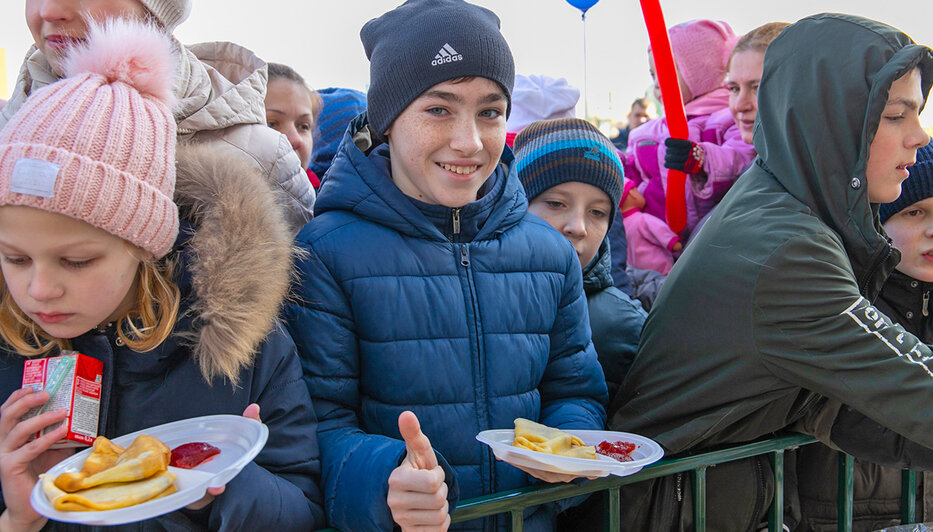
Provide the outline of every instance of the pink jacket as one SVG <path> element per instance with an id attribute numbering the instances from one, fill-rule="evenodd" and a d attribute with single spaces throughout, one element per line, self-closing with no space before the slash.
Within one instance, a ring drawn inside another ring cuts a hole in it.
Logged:
<path id="1" fill-rule="evenodd" d="M 699 143 L 705 150 L 704 170 L 707 178 L 700 181 L 701 175 L 691 175 L 687 181 L 685 193 L 687 209 L 687 235 L 691 232 L 701 218 L 709 212 L 722 198 L 745 168 L 749 165 L 756 155 L 753 146 L 744 142 L 728 108 L 728 94 L 726 89 L 717 89 L 685 105 L 687 115 L 690 140 Z M 646 200 L 645 212 L 666 221 L 665 199 L 667 182 L 667 170 L 664 166 L 665 147 L 664 140 L 670 136 L 666 121 L 663 117 L 646 122 L 630 133 L 627 150 L 623 159 L 626 177 L 633 180 Z"/>
<path id="2" fill-rule="evenodd" d="M 673 252 L 674 245 L 680 241 L 680 237 L 670 229 L 666 223 L 657 217 L 635 209 L 630 209 L 622 213 L 627 243 L 627 260 L 628 264 L 641 269 L 654 270 L 666 275 L 671 270 L 674 261 Z"/>

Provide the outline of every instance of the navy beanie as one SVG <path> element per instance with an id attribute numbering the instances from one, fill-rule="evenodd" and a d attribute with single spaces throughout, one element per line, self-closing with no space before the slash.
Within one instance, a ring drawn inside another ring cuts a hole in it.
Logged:
<path id="1" fill-rule="evenodd" d="M 576 181 L 592 185 L 604 191 L 609 197 L 612 203 L 609 222 L 610 226 L 622 194 L 624 171 L 617 151 L 611 141 L 592 124 L 580 118 L 561 118 L 532 122 L 517 135 L 513 147 L 517 174 L 524 187 L 529 202 L 545 190 L 561 183 Z"/>
<path id="2" fill-rule="evenodd" d="M 902 183 L 900 196 L 894 202 L 881 204 L 879 210 L 880 220 L 883 225 L 890 217 L 913 204 L 933 196 L 933 142 L 917 150 L 917 159 L 915 164 L 908 167 L 909 177 Z"/>
<path id="3" fill-rule="evenodd" d="M 322 100 L 321 109 L 315 121 L 315 128 L 313 140 L 313 149 L 309 167 L 316 175 L 322 178 L 331 164 L 350 121 L 366 110 L 366 94 L 358 90 L 347 88 L 332 88 L 323 89 L 316 91 Z"/>
<path id="4" fill-rule="evenodd" d="M 400 6 L 366 23 L 359 34 L 370 63 L 370 85 L 368 93 L 367 115 L 370 123 L 378 135 L 384 134 L 395 120 L 411 102 L 434 85 L 457 78 L 474 76 L 487 78 L 499 83 L 510 102 L 514 79 L 514 63 L 510 49 L 499 29 L 499 18 L 490 10 L 459 0 L 409 0 Z"/>

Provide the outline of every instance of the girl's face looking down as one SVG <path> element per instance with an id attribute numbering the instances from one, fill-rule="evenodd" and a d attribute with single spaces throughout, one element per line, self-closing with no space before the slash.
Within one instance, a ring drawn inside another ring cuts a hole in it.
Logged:
<path id="1" fill-rule="evenodd" d="M 738 127 L 743 141 L 749 144 L 753 144 L 753 135 L 754 123 L 757 112 L 757 96 L 758 88 L 762 74 L 764 53 L 757 50 L 752 49 L 736 53 L 731 59 L 725 82 L 725 86 L 729 92 L 729 108 Z"/>
<path id="2" fill-rule="evenodd" d="M 596 255 L 609 227 L 609 216 L 613 207 L 611 200 L 605 192 L 596 186 L 577 181 L 568 181 L 549 188 L 534 198 L 529 205 L 529 211 L 543 219 L 560 232 L 573 244 L 581 264 L 581 268 L 589 264 Z"/>
<path id="3" fill-rule="evenodd" d="M 893 245 L 903 254 L 897 269 L 915 279 L 926 282 L 933 282 L 933 196 L 915 203 L 890 217 L 884 224 L 884 228 L 893 241 Z"/>
<path id="4" fill-rule="evenodd" d="M 286 136 L 301 161 L 302 168 L 307 168 L 312 154 L 314 126 L 314 113 L 310 91 L 304 85 L 285 78 L 276 78 L 268 83 L 265 101 L 266 119 L 268 125 Z"/>
<path id="5" fill-rule="evenodd" d="M 137 273 L 140 261 L 132 252 L 132 248 L 122 239 L 84 222 L 63 215 L 25 206 L 0 206 L 0 258 L 4 282 L 17 306 L 50 336 L 63 339 L 76 337 L 122 316 L 136 303 Z"/>
<path id="6" fill-rule="evenodd" d="M 507 97 L 497 83 L 486 78 L 476 77 L 460 81 L 448 81 L 435 85 L 417 98 L 396 118 L 387 132 L 393 181 L 404 194 L 426 203 L 456 208 L 476 200 L 479 190 L 496 168 L 505 145 Z"/>
<path id="7" fill-rule="evenodd" d="M 26 21 L 36 45 L 47 59 L 55 72 L 62 76 L 62 61 L 68 49 L 85 38 L 88 27 L 85 17 L 89 17 L 93 20 L 99 22 L 114 18 L 144 20 L 148 12 L 139 0 L 26 0 Z"/>
<path id="8" fill-rule="evenodd" d="M 897 199 L 901 191 L 901 184 L 909 175 L 907 167 L 915 163 L 917 149 L 926 145 L 929 141 L 929 137 L 920 124 L 919 112 L 923 102 L 920 70 L 916 68 L 892 83 L 887 103 L 881 115 L 879 126 L 869 149 L 869 157 L 865 173 L 868 189 L 869 202 L 874 203 L 888 203 Z"/>

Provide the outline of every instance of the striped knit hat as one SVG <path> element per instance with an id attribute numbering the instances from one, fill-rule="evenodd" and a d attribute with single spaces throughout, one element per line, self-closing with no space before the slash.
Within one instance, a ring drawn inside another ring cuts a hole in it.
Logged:
<path id="1" fill-rule="evenodd" d="M 614 207 L 618 207 L 621 197 L 624 175 L 622 164 L 613 143 L 593 125 L 579 118 L 561 118 L 534 122 L 529 125 L 516 137 L 514 145 L 516 172 L 524 187 L 529 202 L 545 190 L 561 183 L 575 181 L 590 184 L 604 191 L 609 197 Z M 612 217 L 617 209 L 613 208 L 608 222 L 612 225 Z"/>
<path id="2" fill-rule="evenodd" d="M 917 150 L 916 163 L 908 167 L 909 177 L 901 184 L 901 194 L 894 202 L 881 204 L 879 210 L 880 220 L 883 225 L 890 217 L 917 202 L 933 197 L 933 139 L 929 144 Z"/>
<path id="3" fill-rule="evenodd" d="M 358 115 L 366 110 L 366 94 L 360 91 L 348 88 L 332 87 L 316 91 L 322 100 L 321 109 L 315 121 L 313 149 L 309 168 L 318 176 L 322 178 L 330 166 L 350 122 Z"/>

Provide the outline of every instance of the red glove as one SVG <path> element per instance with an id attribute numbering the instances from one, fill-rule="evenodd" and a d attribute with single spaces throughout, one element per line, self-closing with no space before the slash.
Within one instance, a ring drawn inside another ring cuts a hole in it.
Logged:
<path id="1" fill-rule="evenodd" d="M 682 171 L 688 174 L 697 174 L 703 172 L 703 165 L 705 158 L 705 152 L 700 145 L 689 140 L 666 138 L 665 143 L 666 149 L 664 166 L 669 169 Z"/>

